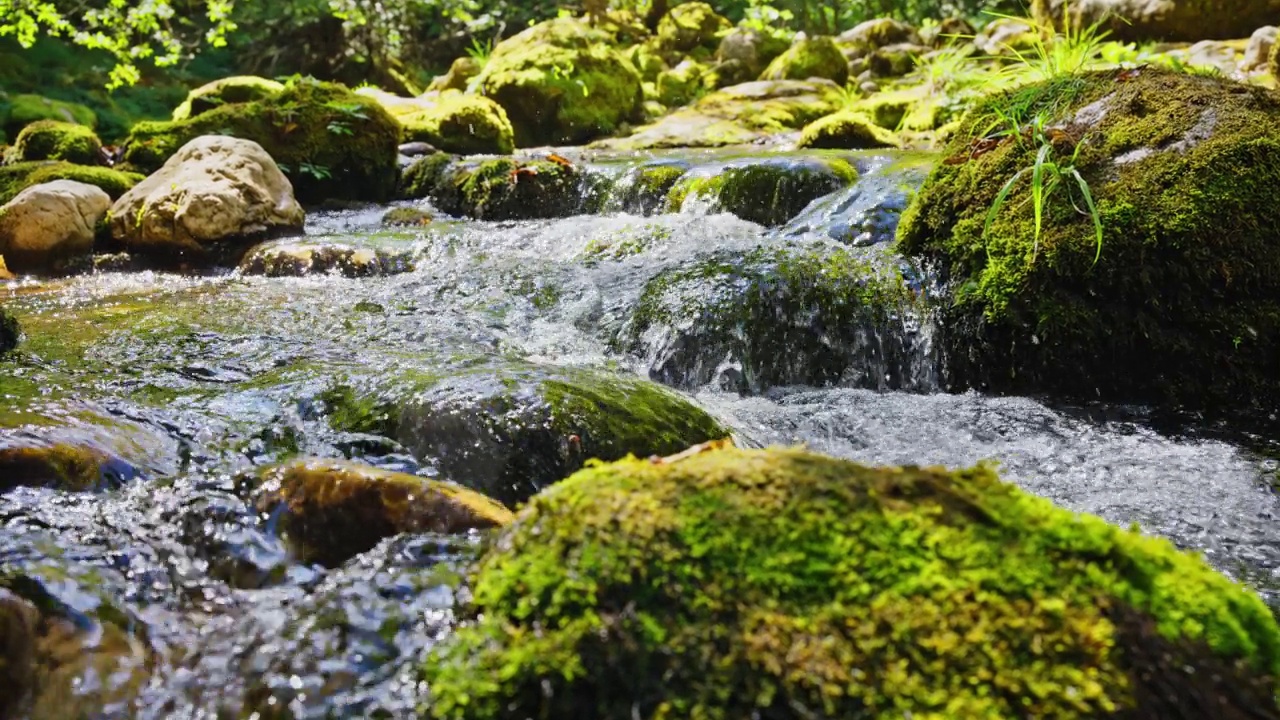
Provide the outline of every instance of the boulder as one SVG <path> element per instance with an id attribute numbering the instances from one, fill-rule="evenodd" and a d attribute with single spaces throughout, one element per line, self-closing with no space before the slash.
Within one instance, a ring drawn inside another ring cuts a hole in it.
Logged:
<path id="1" fill-rule="evenodd" d="M 737 161 L 720 168 L 702 168 L 684 175 L 668 194 L 668 210 L 679 212 L 690 200 L 696 200 L 712 209 L 731 213 L 745 220 L 769 227 L 781 226 L 797 215 L 814 200 L 851 185 L 857 178 L 857 172 L 847 161 L 833 158 L 780 158 Z"/>
<path id="2" fill-rule="evenodd" d="M 93 167 L 64 162 L 29 161 L 0 166 L 0 203 L 7 203 L 28 187 L 59 180 L 71 180 L 95 186 L 107 193 L 114 201 L 143 179 L 142 174 L 120 171 L 103 167 Z"/>
<path id="3" fill-rule="evenodd" d="M 111 205 L 111 198 L 98 187 L 70 180 L 57 180 L 27 188 L 0 208 L 0 254 L 14 272 L 25 273 L 57 271 L 92 252 L 97 224 L 102 221 Z"/>
<path id="4" fill-rule="evenodd" d="M 166 261 L 197 265 L 224 259 L 234 259 L 252 243 L 267 237 L 301 232 L 305 213 L 294 198 L 291 184 L 262 147 L 254 141 L 212 134 L 189 141 L 157 171 L 122 196 L 111 208 L 110 226 L 112 237 L 130 252 L 149 255 Z"/>
<path id="5" fill-rule="evenodd" d="M 22 129 L 31 123 L 41 120 L 53 120 L 76 123 L 93 129 L 97 124 L 96 114 L 89 108 L 83 105 L 55 100 L 32 94 L 19 94 L 11 97 L 0 109 L 0 127 L 8 138 L 16 138 Z"/>
<path id="6" fill-rule="evenodd" d="M 728 84 L 736 84 L 756 79 L 773 60 L 788 49 L 789 43 L 779 36 L 748 28 L 736 28 L 722 37 L 715 56 L 720 63 L 734 63 L 736 75 Z"/>
<path id="7" fill-rule="evenodd" d="M 1268 60 L 1272 49 L 1275 45 L 1280 28 L 1273 26 L 1265 26 L 1255 31 L 1251 37 L 1239 65 L 1241 70 L 1247 73 L 1267 70 Z"/>
<path id="8" fill-rule="evenodd" d="M 1280 226 L 1280 209 L 1270 200 L 1280 194 L 1280 141 L 1271 130 L 1280 120 L 1280 98 L 1270 91 L 1225 80 L 1146 67 L 1137 72 L 1102 71 L 1035 84 L 991 98 L 972 111 L 954 133 L 945 155 L 904 214 L 898 233 L 901 251 L 938 263 L 954 292 L 944 340 L 949 376 L 957 387 L 1146 403 L 1247 415 L 1251 409 L 1271 413 L 1280 395 L 1280 253 L 1272 229 Z M 1043 202 L 1038 233 L 1027 169 L 1011 187 L 1008 200 L 991 213 L 1000 191 L 1021 171 L 1032 167 L 1042 148 L 1051 162 L 1072 164 L 1089 186 L 1103 238 L 1099 243 L 1093 217 L 1074 176 L 1067 176 Z M 982 140 L 1012 112 L 1029 140 Z M 1029 123 L 1040 116 L 1048 129 L 1041 139 Z"/>
<path id="9" fill-rule="evenodd" d="M 642 100 L 641 79 L 635 69 L 612 44 L 610 35 L 581 21 L 569 18 L 559 18 L 535 25 L 498 44 L 476 81 L 480 91 L 503 107 L 513 127 L 516 145 L 520 147 L 562 144 L 578 144 L 613 132 L 638 115 Z"/>
<path id="10" fill-rule="evenodd" d="M 469 56 L 455 59 L 446 73 L 433 79 L 428 87 L 428 92 L 451 90 L 466 91 L 473 79 L 479 75 L 483 67 L 479 61 Z"/>
<path id="11" fill-rule="evenodd" d="M 760 80 L 807 80 L 811 78 L 819 78 L 829 80 L 841 86 L 845 84 L 848 78 L 848 61 L 830 37 L 800 38 L 787 50 L 772 61 L 760 76 Z"/>
<path id="12" fill-rule="evenodd" d="M 837 44 L 862 49 L 867 52 L 886 46 L 905 43 L 917 45 L 924 44 L 920 34 L 908 23 L 891 18 L 876 18 L 864 22 L 848 30 L 836 37 Z"/>
<path id="13" fill-rule="evenodd" d="M 448 214 L 488 220 L 510 220 L 565 217 L 584 212 L 593 197 L 583 190 L 586 177 L 577 165 L 546 160 L 521 160 L 513 158 L 499 158 L 478 163 L 464 162 L 436 169 L 435 182 L 426 192 L 436 207 Z M 424 166 L 417 184 L 424 184 L 432 166 Z"/>
<path id="14" fill-rule="evenodd" d="M 1146 537 L 1058 507 L 998 479 L 993 469 L 873 468 L 796 449 L 738 450 L 710 443 L 658 461 L 631 459 L 586 469 L 536 497 L 488 548 L 472 575 L 473 598 L 458 632 L 437 646 L 423 668 L 434 717 L 450 720 L 496 720 L 500 718 L 804 718 L 1210 718 L 1276 717 L 1275 678 L 1280 668 L 1280 629 L 1262 599 L 1166 541 Z"/>
<path id="15" fill-rule="evenodd" d="M 443 151 L 460 154 L 510 154 L 514 149 L 514 133 L 505 111 L 499 104 L 484 96 L 464 94 L 451 90 L 437 94 L 429 94 L 419 98 L 420 109 L 397 116 L 403 128 L 401 139 L 406 142 L 425 142 Z"/>
<path id="16" fill-rule="evenodd" d="M 18 487 L 48 487 L 70 492 L 106 489 L 112 486 L 118 474 L 116 470 L 123 462 L 99 448 L 62 442 L 35 442 L 26 438 L 0 437 L 0 494 Z"/>
<path id="17" fill-rule="evenodd" d="M 254 76 L 233 76 L 210 82 L 189 92 L 186 98 L 172 113 L 172 119 L 176 121 L 186 120 L 223 105 L 253 102 L 272 98 L 284 91 L 285 86 L 277 81 Z"/>
<path id="18" fill-rule="evenodd" d="M 1023 52 L 1030 50 L 1038 38 L 1038 33 L 1032 22 L 1010 17 L 1001 17 L 989 23 L 978 32 L 974 39 L 974 45 L 983 53 L 992 57 L 1013 55 L 1014 51 Z"/>
<path id="19" fill-rule="evenodd" d="M 91 128 L 79 124 L 53 120 L 42 120 L 27 125 L 17 136 L 14 146 L 14 154 L 17 161 L 60 160 L 81 165 L 97 165 L 101 163 L 101 142 Z"/>
<path id="20" fill-rule="evenodd" d="M 238 267 L 241 274 L 271 277 L 296 277 L 332 273 L 351 278 L 386 276 L 412 271 L 415 267 L 411 253 L 331 243 L 307 241 L 273 241 L 256 246 L 247 252 Z"/>
<path id="21" fill-rule="evenodd" d="M 659 46 L 664 53 L 675 56 L 688 54 L 700 49 L 709 52 L 715 50 L 720 40 L 720 34 L 729 31 L 733 25 L 705 2 L 686 2 L 675 6 L 658 22 L 657 33 Z"/>
<path id="22" fill-rule="evenodd" d="M 1276 42 L 1272 47 L 1267 59 L 1267 69 L 1273 78 L 1280 78 L 1280 42 Z"/>
<path id="23" fill-rule="evenodd" d="M 1098 23 L 1111 33 L 1111 39 L 1127 42 L 1163 41 L 1192 42 L 1207 39 L 1235 39 L 1249 37 L 1255 29 L 1275 22 L 1280 15 L 1280 0 L 1219 0 L 1211 5 L 1183 0 L 1070 0 L 1031 0 L 1032 15 L 1041 23 L 1060 28 L 1063 24 L 1064 6 L 1069 7 L 1071 23 L 1077 27 L 1088 27 Z"/>
<path id="24" fill-rule="evenodd" d="M 875 50 L 866 57 L 867 68 L 875 78 L 896 78 L 904 76 L 912 72 L 915 68 L 919 59 L 929 52 L 929 47 L 907 44 L 898 44 L 883 47 Z"/>
<path id="25" fill-rule="evenodd" d="M 898 147 L 902 145 L 893 132 L 879 126 L 867 115 L 851 110 L 843 110 L 815 121 L 804 128 L 797 144 L 798 148 L 831 149 L 856 149 Z"/>
<path id="26" fill-rule="evenodd" d="M 704 88 L 703 82 L 706 69 L 701 65 L 691 60 L 685 60 L 675 67 L 659 74 L 656 83 L 657 100 L 664 105 L 670 107 L 680 107 L 696 99 L 701 93 Z"/>

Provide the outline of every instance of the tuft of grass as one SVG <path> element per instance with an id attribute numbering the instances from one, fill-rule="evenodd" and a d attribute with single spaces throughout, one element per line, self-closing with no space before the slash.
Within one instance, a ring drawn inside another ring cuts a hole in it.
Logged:
<path id="1" fill-rule="evenodd" d="M 1089 26 L 1079 26 L 1072 21 L 1070 3 L 1064 3 L 1061 29 L 1049 25 L 1033 25 L 1037 31 L 1031 39 L 1028 47 L 1021 48 L 1006 44 L 1006 48 L 1016 61 L 1004 69 L 1017 83 L 1050 80 L 1066 75 L 1076 75 L 1097 66 L 1107 44 L 1110 32 L 1102 26 L 1111 19 L 1105 16 Z M 1027 22 L 1022 18 L 992 13 L 995 17 Z"/>

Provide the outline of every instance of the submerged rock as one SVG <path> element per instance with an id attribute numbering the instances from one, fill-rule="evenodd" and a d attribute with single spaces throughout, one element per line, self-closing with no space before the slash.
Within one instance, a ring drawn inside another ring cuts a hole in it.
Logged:
<path id="1" fill-rule="evenodd" d="M 481 558 L 473 580 L 473 621 L 435 651 L 425 668 L 433 717 L 475 720 L 514 717 L 589 717 L 607 720 L 671 717 L 743 718 L 984 717 L 1137 718 L 1278 716 L 1274 680 L 1280 669 L 1280 628 L 1259 598 L 1166 541 L 1146 538 L 1062 509 L 1002 482 L 986 466 L 949 473 L 939 468 L 872 468 L 796 450 L 751 451 L 702 448 L 660 463 L 632 459 L 587 469 L 536 497 Z"/>
<path id="2" fill-rule="evenodd" d="M 403 127 L 402 140 L 406 142 L 425 142 L 446 152 L 461 154 L 510 154 L 514 149 L 514 137 L 511 124 L 501 106 L 486 97 L 450 91 L 434 97 L 425 96 L 419 99 L 424 103 L 424 108 L 398 116 Z"/>
<path id="3" fill-rule="evenodd" d="M 186 120 L 224 105 L 246 103 L 271 99 L 286 90 L 283 84 L 270 79 L 254 76 L 234 76 L 212 81 L 189 92 L 186 98 L 172 113 L 172 119 L 176 121 Z"/>
<path id="4" fill-rule="evenodd" d="M 387 211 L 382 217 L 381 224 L 388 227 L 410 227 L 427 225 L 433 220 L 433 216 L 425 210 L 415 207 L 397 207 Z"/>
<path id="5" fill-rule="evenodd" d="M 270 156 L 254 141 L 214 135 L 194 139 L 182 147 L 159 170 L 125 194 L 112 206 L 110 222 L 112 236 L 130 252 L 142 253 L 170 262 L 205 264 L 225 256 L 236 260 L 246 247 L 266 237 L 301 233 L 305 213 L 293 196 L 292 187 Z"/>
<path id="6" fill-rule="evenodd" d="M 490 529 L 508 524 L 513 516 L 505 507 L 474 491 L 446 482 L 382 470 L 350 462 L 325 459 L 298 460 L 260 472 L 254 492 L 258 511 L 278 518 L 280 531 L 293 553 L 303 563 L 317 562 L 332 568 L 375 546 L 380 540 L 400 533 L 459 533 L 474 529 Z"/>
<path id="7" fill-rule="evenodd" d="M 20 273 L 56 271 L 92 253 L 97 225 L 103 220 L 111 206 L 111 200 L 107 193 L 95 186 L 70 180 L 57 180 L 27 188 L 0 208 L 0 253 L 9 268 Z"/>
<path id="8" fill-rule="evenodd" d="M 851 110 L 846 110 L 821 118 L 805 127 L 797 144 L 798 148 L 833 149 L 855 149 L 900 147 L 901 143 L 892 132 L 879 126 L 867 115 Z"/>
<path id="9" fill-rule="evenodd" d="M 81 124 L 51 120 L 43 120 L 27 125 L 15 139 L 14 154 L 17 161 L 61 160 L 82 165 L 96 165 L 100 163 L 101 142 L 92 129 Z"/>
<path id="10" fill-rule="evenodd" d="M 1065 8 L 1069 8 L 1071 22 L 1076 27 L 1088 27 L 1098 23 L 1115 39 L 1123 42 L 1170 41 L 1192 42 L 1207 39 L 1228 39 L 1247 38 L 1255 29 L 1275 22 L 1280 15 L 1280 0 L 1221 0 L 1209 6 L 1181 0 L 1094 0 L 1068 3 L 1064 0 L 1031 0 L 1031 11 L 1038 22 L 1053 27 L 1062 27 Z"/>
<path id="11" fill-rule="evenodd" d="M 816 37 L 796 41 L 789 49 L 773 60 L 760 76 L 760 80 L 807 80 L 811 78 L 820 78 L 832 81 L 838 85 L 844 85 L 848 78 L 848 62 L 843 54 L 830 37 Z"/>
<path id="12" fill-rule="evenodd" d="M 945 325 L 949 374 L 955 386 L 1156 403 L 1236 413 L 1252 408 L 1271 413 L 1280 395 L 1280 256 L 1272 229 L 1280 225 L 1280 211 L 1272 200 L 1280 191 L 1280 142 L 1270 130 L 1280 119 L 1280 98 L 1267 90 L 1212 78 L 1146 68 L 1134 73 L 1103 71 L 1037 84 L 994 97 L 970 112 L 947 149 L 951 160 L 938 164 L 904 215 L 898 232 L 902 251 L 940 263 L 954 289 L 954 306 Z M 1067 175 L 1044 201 L 1039 237 L 1028 175 L 1042 147 L 1054 163 L 1072 163 L 1088 185 L 1104 235 L 1100 243 L 1076 178 Z M 1026 124 L 1040 117 L 1047 129 L 1042 142 L 1032 130 L 975 151 L 998 117 L 1012 112 Z M 1003 187 L 1020 172 L 1024 173 L 993 217 L 990 211 Z"/>
<path id="13" fill-rule="evenodd" d="M 300 277 L 334 272 L 352 278 L 384 276 L 414 271 L 413 256 L 408 252 L 398 253 L 380 249 L 309 241 L 273 241 L 256 246 L 246 253 L 239 265 L 240 272 L 246 275 L 261 275 L 269 277 Z"/>
<path id="14" fill-rule="evenodd" d="M 735 163 L 712 171 L 701 170 L 684 175 L 674 186 L 668 196 L 668 209 L 679 212 L 692 199 L 708 203 L 712 209 L 731 213 L 743 219 L 769 227 L 780 226 L 795 217 L 814 200 L 850 185 L 857 179 L 857 172 L 847 161 L 839 159 L 805 158 L 765 159 Z"/>

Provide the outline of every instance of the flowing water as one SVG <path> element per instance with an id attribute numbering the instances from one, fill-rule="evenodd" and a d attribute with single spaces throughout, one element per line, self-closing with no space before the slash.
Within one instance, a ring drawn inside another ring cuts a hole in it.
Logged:
<path id="1" fill-rule="evenodd" d="M 93 635 L 84 645 L 107 653 L 106 625 L 125 629 L 127 651 L 112 651 L 112 665 L 83 667 L 76 691 L 95 698 L 101 717 L 407 717 L 428 697 L 415 671 L 433 644 L 450 631 L 455 603 L 467 593 L 459 577 L 479 537 L 400 536 L 332 570 L 293 562 L 274 531 L 274 518 L 258 516 L 236 488 L 239 473 L 296 454 L 354 458 L 383 467 L 434 476 L 437 463 L 390 439 L 333 428 L 323 398 L 334 387 L 429 377 L 483 378 L 515 364 L 536 375 L 571 365 L 660 379 L 679 387 L 735 431 L 741 444 L 804 443 L 819 451 L 870 463 L 966 465 L 993 459 L 1007 478 L 1064 506 L 1170 538 L 1270 597 L 1280 557 L 1274 463 L 1253 439 L 1201 426 L 1162 431 L 1136 408 L 1057 407 L 1029 398 L 945 393 L 929 316 L 909 308 L 874 328 L 822 326 L 823 307 L 776 319 L 816 338 L 811 357 L 789 357 L 769 375 L 733 356 L 732 343 L 706 341 L 699 316 L 629 336 L 633 312 L 650 277 L 712 257 L 742 256 L 761 248 L 840 249 L 877 263 L 900 264 L 888 251 L 895 222 L 928 157 L 859 155 L 863 177 L 854 187 L 819 200 L 785 227 L 769 230 L 693 202 L 678 214 L 639 216 L 617 202 L 599 214 L 552 220 L 491 223 L 440 218 L 425 227 L 392 231 L 378 226 L 384 207 L 311 215 L 307 242 L 353 245 L 411 256 L 416 270 L 356 279 L 332 272 L 300 278 L 112 272 L 0 289 L 0 296 L 28 334 L 18 358 L 0 364 L 0 445 L 66 442 L 98 449 L 113 458 L 96 493 L 17 488 L 0 495 L 0 581 Z M 600 157 L 596 171 L 624 190 L 636 161 Z M 725 155 L 681 153 L 654 162 L 724 163 Z M 742 288 L 709 282 L 694 295 L 732 297 Z M 112 705 L 108 687 L 131 687 L 134 703 Z M 838 372 L 813 374 L 827 356 L 842 358 Z M 911 266 L 902 267 L 924 292 L 929 286 Z M 800 385 L 817 376 L 826 387 Z"/>

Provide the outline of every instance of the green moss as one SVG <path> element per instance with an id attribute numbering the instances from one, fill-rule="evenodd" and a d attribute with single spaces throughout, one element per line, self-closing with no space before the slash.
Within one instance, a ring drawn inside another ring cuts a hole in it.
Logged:
<path id="1" fill-rule="evenodd" d="M 101 452 L 78 446 L 65 444 L 43 446 L 17 446 L 0 448 L 0 493 L 18 487 L 51 487 L 68 491 L 80 491 L 96 489 L 103 484 L 103 469 L 109 458 Z"/>
<path id="2" fill-rule="evenodd" d="M 567 166 L 549 161 L 519 161 L 509 157 L 481 162 L 477 165 L 455 167 L 437 183 L 438 192 L 434 198 L 436 206 L 450 214 L 490 220 L 521 219 L 564 217 L 576 213 L 582 207 L 582 177 L 576 166 Z"/>
<path id="3" fill-rule="evenodd" d="M 652 214 L 666 209 L 668 196 L 672 189 L 688 170 L 684 167 L 679 165 L 649 165 L 636 168 L 630 171 L 627 178 L 622 181 L 618 201 L 624 211 L 640 214 Z"/>
<path id="4" fill-rule="evenodd" d="M 1280 190 L 1280 142 L 1268 131 L 1280 117 L 1280 98 L 1268 91 L 1226 81 L 1147 68 L 1122 83 L 1109 71 L 1029 86 L 991 99 L 968 115 L 946 152 L 957 160 L 937 166 L 903 216 L 899 231 L 901 250 L 939 262 L 957 289 L 948 336 L 950 371 L 960 384 L 1017 392 L 1041 392 L 1218 409 L 1236 415 L 1252 407 L 1270 413 L 1280 395 L 1280 257 L 1271 229 L 1280 225 L 1280 208 L 1270 201 Z M 1001 187 L 1021 169 L 1031 166 L 1040 148 L 1031 141 L 1008 139 L 974 158 L 970 143 L 1003 127 L 996 113 L 1017 115 L 1024 124 L 1039 114 L 1058 131 L 1051 158 L 1067 162 L 1078 149 L 1075 165 L 1090 184 L 1105 232 L 1099 261 L 1091 217 L 1076 210 L 1079 192 L 1065 186 L 1049 197 L 1038 242 L 1028 184 L 1020 183 L 985 234 L 987 213 Z"/>
<path id="5" fill-rule="evenodd" d="M 664 53 L 684 55 L 700 48 L 713 52 L 719 43 L 720 35 L 730 30 L 732 26 L 728 20 L 716 13 L 713 7 L 703 2 L 684 2 L 673 7 L 659 22 L 657 29 L 658 45 Z"/>
<path id="6" fill-rule="evenodd" d="M 660 50 L 653 41 L 634 45 L 626 58 L 638 72 L 642 81 L 652 83 L 656 81 L 660 73 L 668 69 L 667 63 L 663 60 Z"/>
<path id="7" fill-rule="evenodd" d="M 428 87 L 428 92 L 451 90 L 465 91 L 474 77 L 478 76 L 483 67 L 482 63 L 468 55 L 454 60 L 446 74 L 433 78 Z"/>
<path id="8" fill-rule="evenodd" d="M 333 568 L 358 554 L 373 548 L 381 539 L 402 533 L 455 533 L 503 526 L 513 519 L 509 510 L 484 496 L 451 483 L 373 468 L 341 460 L 299 460 L 261 471 L 254 480 L 257 511 L 279 518 L 280 530 L 295 557 L 304 563 L 317 562 Z"/>
<path id="9" fill-rule="evenodd" d="M 2 308 L 0 308 L 0 357 L 13 351 L 18 345 L 21 335 L 21 327 L 16 319 Z M 2 263 L 2 258 L 0 258 L 0 263 Z"/>
<path id="10" fill-rule="evenodd" d="M 813 200 L 852 184 L 857 178 L 857 171 L 845 160 L 807 158 L 772 161 L 757 161 L 747 165 L 726 167 L 713 176 L 689 175 L 675 184 L 668 196 L 669 207 L 678 212 L 689 196 L 709 198 L 718 209 L 731 213 L 743 219 L 770 227 L 781 226 L 797 215 Z"/>
<path id="11" fill-rule="evenodd" d="M 432 717 L 473 720 L 513 717 L 672 718 L 902 718 L 1054 717 L 1068 719 L 1275 715 L 1274 678 L 1280 667 L 1280 630 L 1259 598 L 1163 540 L 1146 538 L 1062 509 L 998 480 L 991 469 L 871 468 L 798 450 L 724 450 L 698 452 L 660 463 L 632 459 L 591 467 L 536 497 L 482 557 L 473 579 L 475 620 L 435 650 L 425 667 Z"/>
<path id="12" fill-rule="evenodd" d="M 610 43 L 608 35 L 577 20 L 562 18 L 538 24 L 500 43 L 495 49 L 477 81 L 482 92 L 504 108 L 513 126 L 516 145 L 522 147 L 544 145 L 577 144 L 615 131 L 618 127 L 638 114 L 642 100 L 641 81 L 635 69 Z"/>
<path id="13" fill-rule="evenodd" d="M 100 161 L 101 142 L 91 128 L 78 124 L 52 120 L 42 120 L 27 125 L 18 135 L 15 141 L 15 154 L 19 161 L 60 160 L 83 165 L 97 165 Z"/>
<path id="14" fill-rule="evenodd" d="M 223 105 L 245 103 L 271 99 L 284 91 L 285 86 L 273 80 L 254 76 L 235 76 L 212 81 L 189 92 L 185 100 L 172 112 L 172 119 L 176 121 L 186 120 Z"/>
<path id="15" fill-rule="evenodd" d="M 916 58 L 914 51 L 898 47 L 885 47 L 873 51 L 867 58 L 868 67 L 875 76 L 883 78 L 901 77 L 910 73 L 916 67 Z"/>
<path id="16" fill-rule="evenodd" d="M 430 223 L 433 218 L 431 214 L 417 207 L 397 207 L 389 210 L 382 216 L 381 223 L 385 226 L 422 226 Z"/>
<path id="17" fill-rule="evenodd" d="M 403 199 L 422 199 L 437 192 L 437 186 L 445 176 L 448 168 L 455 159 L 452 155 L 440 152 L 425 156 L 413 162 L 401 175 L 397 196 Z"/>
<path id="18" fill-rule="evenodd" d="M 53 120 L 76 123 L 91 128 L 96 127 L 97 119 L 93 111 L 83 105 L 55 100 L 32 94 L 19 94 L 10 98 L 3 113 L 3 130 L 8 137 L 16 138 L 22 129 L 31 123 L 42 120 Z"/>
<path id="19" fill-rule="evenodd" d="M 818 77 L 830 80 L 839 85 L 844 85 L 848 78 L 848 61 L 833 40 L 828 37 L 816 37 L 798 41 L 786 51 L 773 60 L 761 75 L 762 80 L 779 80 L 783 79 L 804 80 L 813 77 Z"/>
<path id="20" fill-rule="evenodd" d="M 420 141 L 428 143 L 446 152 L 461 154 L 509 154 L 514 151 L 514 136 L 511 124 L 501 106 L 486 97 L 455 92 L 442 93 L 432 108 L 398 117 L 403 127 L 401 139 L 406 142 Z"/>
<path id="21" fill-rule="evenodd" d="M 343 86 L 306 79 L 292 80 L 278 96 L 253 102 L 221 105 L 185 121 L 139 123 L 130 135 L 125 161 L 147 172 L 156 170 L 184 144 L 201 135 L 225 134 L 257 141 L 289 176 L 298 200 L 310 203 L 331 199 L 384 201 L 393 196 L 398 178 L 397 157 L 400 126 L 376 101 L 354 93 Z"/>
<path id="22" fill-rule="evenodd" d="M 634 227 L 631 226 L 592 238 L 583 249 L 583 259 L 588 265 L 604 260 L 620 260 L 646 252 L 655 245 L 670 240 L 671 230 L 666 226 L 654 224 L 645 224 Z"/>
<path id="23" fill-rule="evenodd" d="M 27 187 L 55 180 L 67 179 L 94 185 L 104 190 L 114 201 L 143 179 L 141 174 L 120 171 L 103 167 L 92 167 L 62 162 L 21 162 L 0 167 L 0 204 L 6 203 Z"/>
<path id="24" fill-rule="evenodd" d="M 901 143 L 893 133 L 877 125 L 866 115 L 850 110 L 846 110 L 824 117 L 805 127 L 798 143 L 799 148 L 846 149 L 900 147 Z"/>
<path id="25" fill-rule="evenodd" d="M 704 82 L 706 68 L 691 61 L 684 61 L 671 70 L 660 73 L 657 78 L 655 88 L 658 101 L 669 107 L 675 107 L 685 105 L 703 94 L 707 88 Z"/>

